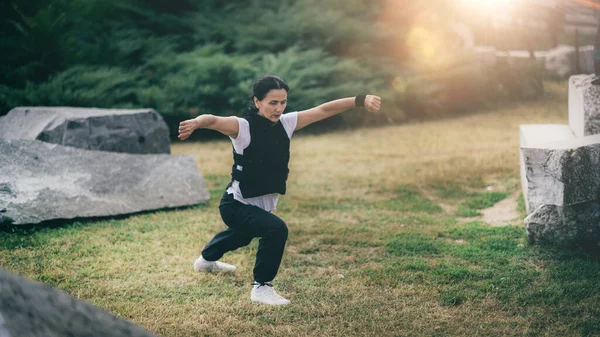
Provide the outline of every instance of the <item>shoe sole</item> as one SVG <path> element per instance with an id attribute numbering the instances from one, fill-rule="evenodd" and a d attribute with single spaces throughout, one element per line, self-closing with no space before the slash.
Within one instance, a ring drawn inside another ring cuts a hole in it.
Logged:
<path id="1" fill-rule="evenodd" d="M 224 273 L 232 273 L 236 270 L 221 270 L 197 269 L 194 268 L 194 270 L 198 272 L 213 273 L 217 274 Z"/>
<path id="2" fill-rule="evenodd" d="M 275 305 L 279 306 L 286 305 L 290 305 L 291 303 L 292 302 L 284 303 L 266 303 L 258 300 L 252 299 L 251 300 L 252 303 L 257 303 L 265 305 Z"/>
<path id="3" fill-rule="evenodd" d="M 209 269 L 205 268 L 197 268 L 195 264 L 194 266 L 194 270 L 199 272 L 216 273 L 226 273 L 233 272 L 237 269 L 229 270 L 222 270 L 220 269 L 216 270 L 212 268 Z"/>

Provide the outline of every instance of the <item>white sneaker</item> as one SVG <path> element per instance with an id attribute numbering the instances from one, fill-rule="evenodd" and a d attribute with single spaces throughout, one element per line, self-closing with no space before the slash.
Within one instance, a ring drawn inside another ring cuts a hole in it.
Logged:
<path id="1" fill-rule="evenodd" d="M 232 272 L 236 270 L 235 266 L 225 263 L 217 261 L 209 261 L 205 260 L 202 256 L 195 260 L 194 265 L 194 271 L 202 271 L 216 273 L 228 272 Z"/>
<path id="2" fill-rule="evenodd" d="M 254 286 L 251 292 L 251 302 L 257 302 L 269 305 L 289 305 L 291 302 L 278 294 L 273 288 L 272 284 L 267 282 L 263 283 L 254 282 L 253 284 Z"/>

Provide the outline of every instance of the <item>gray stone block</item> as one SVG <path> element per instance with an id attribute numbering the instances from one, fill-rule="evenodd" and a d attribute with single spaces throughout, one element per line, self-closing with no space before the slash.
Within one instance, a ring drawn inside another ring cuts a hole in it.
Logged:
<path id="1" fill-rule="evenodd" d="M 17 225 L 34 224 L 49 220 L 111 216 L 135 213 L 145 211 L 193 205 L 205 202 L 210 198 L 202 177 L 192 156 L 174 156 L 163 154 L 132 154 L 86 150 L 32 140 L 0 140 L 0 213 L 0 224 L 5 223 Z"/>
<path id="2" fill-rule="evenodd" d="M 595 77 L 594 75 L 577 75 L 569 77 L 569 89 L 568 104 L 569 124 L 574 133 L 577 137 L 581 137 L 600 134 L 600 86 L 590 84 Z"/>
<path id="3" fill-rule="evenodd" d="M 527 210 L 534 210 L 543 205 L 567 206 L 599 200 L 600 196 L 600 171 L 598 167 L 600 160 L 600 134 L 571 140 L 544 144 L 543 147 L 525 147 L 521 148 L 527 185 Z"/>
<path id="4" fill-rule="evenodd" d="M 521 185 L 527 212 L 528 214 L 534 209 L 530 209 L 528 199 L 528 193 L 529 187 L 528 180 L 526 176 L 527 171 L 523 155 L 523 148 L 544 148 L 545 144 L 556 142 L 574 140 L 575 136 L 568 125 L 554 124 L 535 124 L 531 125 L 520 125 L 520 145 L 521 149 L 520 154 L 520 169 Z M 533 170 L 531 167 L 529 171 Z"/>
<path id="5" fill-rule="evenodd" d="M 159 113 L 152 109 L 131 110 L 63 107 L 18 107 L 13 109 L 5 116 L 0 118 L 0 139 L 10 140 L 14 139 L 33 140 L 40 140 L 45 142 L 93 150 L 130 153 L 170 153 L 170 141 L 168 127 Z"/>
<path id="6" fill-rule="evenodd" d="M 116 317 L 104 310 L 84 301 L 79 300 L 68 294 L 43 284 L 35 282 L 0 269 L 0 337 L 46 337 L 87 336 L 92 337 L 96 336 L 133 337 L 151 337 L 155 335 L 133 323 Z"/>

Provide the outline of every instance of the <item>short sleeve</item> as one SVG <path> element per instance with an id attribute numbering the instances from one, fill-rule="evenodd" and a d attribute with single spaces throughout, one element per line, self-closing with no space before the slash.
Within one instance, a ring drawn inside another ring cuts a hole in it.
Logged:
<path id="1" fill-rule="evenodd" d="M 283 126 L 289 138 L 291 139 L 294 131 L 297 125 L 297 120 L 298 112 L 289 112 L 291 113 L 283 114 L 280 119 Z"/>
<path id="2" fill-rule="evenodd" d="M 239 154 L 243 154 L 244 149 L 248 147 L 250 143 L 251 139 L 248 120 L 238 117 L 239 129 L 237 138 L 229 137 L 232 141 L 235 152 Z"/>

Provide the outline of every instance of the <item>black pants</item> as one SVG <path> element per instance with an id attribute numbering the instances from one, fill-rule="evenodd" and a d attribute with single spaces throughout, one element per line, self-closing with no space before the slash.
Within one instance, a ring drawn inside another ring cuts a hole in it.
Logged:
<path id="1" fill-rule="evenodd" d="M 220 259 L 225 253 L 247 245 L 256 237 L 261 237 L 258 248 L 254 270 L 254 277 L 256 282 L 269 282 L 274 279 L 279 269 L 288 235 L 288 229 L 284 221 L 278 217 L 258 207 L 241 203 L 225 192 L 219 206 L 221 216 L 228 228 L 224 231 L 217 234 L 202 251 L 202 255 L 206 261 L 215 261 Z"/>

